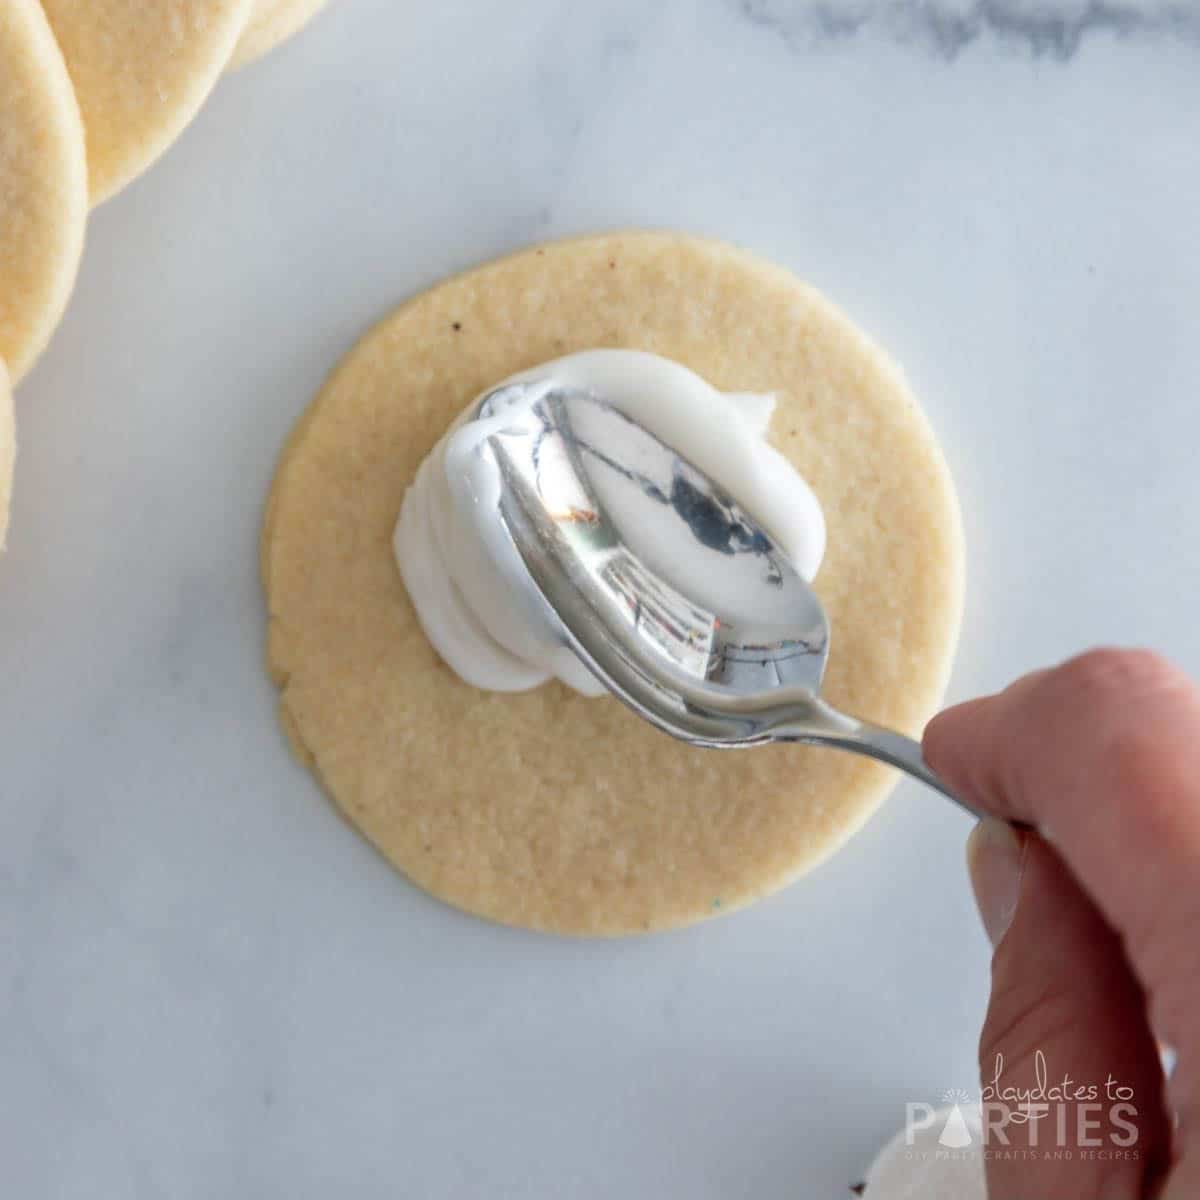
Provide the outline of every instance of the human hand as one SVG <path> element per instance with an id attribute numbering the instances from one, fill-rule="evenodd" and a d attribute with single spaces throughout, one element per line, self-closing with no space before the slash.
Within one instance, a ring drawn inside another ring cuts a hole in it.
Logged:
<path id="1" fill-rule="evenodd" d="M 1050 1103 L 1043 1119 L 1009 1123 L 986 1139 L 990 1200 L 1195 1200 L 1200 1197 L 1200 691 L 1179 670 L 1149 652 L 1100 650 L 1023 678 L 1001 694 L 948 709 L 931 723 L 924 738 L 925 758 L 967 801 L 1003 820 L 982 822 L 968 844 L 971 873 L 985 926 L 995 946 L 991 1001 L 980 1044 L 986 1100 L 1048 1091 Z M 1160 1042 L 1178 1056 L 1168 1093 L 1161 1064 Z M 1007 820 L 1026 822 L 1039 832 L 1027 834 L 1012 829 Z M 985 1119 L 994 1131 L 1003 1118 L 990 1115 L 985 1102 Z"/>

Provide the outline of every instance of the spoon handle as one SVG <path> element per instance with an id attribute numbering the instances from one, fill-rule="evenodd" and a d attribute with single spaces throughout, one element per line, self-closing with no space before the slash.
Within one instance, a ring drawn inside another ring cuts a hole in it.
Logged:
<path id="1" fill-rule="evenodd" d="M 895 731 L 851 717 L 837 711 L 823 701 L 805 704 L 803 715 L 794 720 L 784 721 L 772 729 L 772 740 L 827 746 L 871 757 L 903 771 L 939 792 L 972 816 L 981 819 L 986 815 L 962 799 L 933 771 L 925 764 L 919 743 Z"/>

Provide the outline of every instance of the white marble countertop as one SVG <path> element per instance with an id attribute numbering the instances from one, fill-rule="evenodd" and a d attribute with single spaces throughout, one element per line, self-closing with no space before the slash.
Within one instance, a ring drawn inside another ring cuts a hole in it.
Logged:
<path id="1" fill-rule="evenodd" d="M 1200 18 L 1194 5 L 994 0 L 918 3 L 691 0 L 337 0 L 304 37 L 227 82 L 165 163 L 96 215 L 77 297 L 48 356 L 20 395 L 22 454 L 10 552 L 0 568 L 0 1173 L 4 1195 L 43 1198 L 687 1197 L 841 1198 L 911 1102 L 972 1086 L 988 959 L 962 870 L 963 817 L 910 784 L 848 849 L 807 881 L 745 913 L 671 936 L 590 945 L 496 929 L 435 904 L 400 880 L 341 821 L 284 749 L 261 661 L 264 625 L 254 557 L 262 503 L 279 445 L 327 371 L 375 317 L 437 278 L 532 240 L 619 226 L 664 225 L 727 237 L 784 263 L 826 291 L 904 363 L 944 441 L 964 498 L 970 553 L 969 606 L 954 695 L 996 688 L 1022 669 L 1098 641 L 1151 642 L 1199 672 L 1200 337 L 1195 332 L 1200 283 Z"/>

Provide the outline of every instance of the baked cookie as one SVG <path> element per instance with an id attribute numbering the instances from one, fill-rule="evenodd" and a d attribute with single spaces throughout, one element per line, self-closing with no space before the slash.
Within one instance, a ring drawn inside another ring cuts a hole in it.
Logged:
<path id="1" fill-rule="evenodd" d="M 229 69 L 235 69 L 258 59 L 301 30 L 325 5 L 328 0 L 257 0 L 249 23 L 236 48 Z"/>
<path id="2" fill-rule="evenodd" d="M 88 204 L 84 137 L 78 104 L 59 48 L 38 0 L 5 0 L 0 5 L 0 352 L 15 383 L 27 372 L 46 345 L 65 308 L 75 280 L 83 246 Z"/>
<path id="3" fill-rule="evenodd" d="M 196 114 L 229 61 L 251 15 L 253 0 L 42 0 L 60 45 L 79 99 L 86 130 L 91 203 L 98 204 L 140 175 L 175 141 Z"/>
<path id="4" fill-rule="evenodd" d="M 888 768 L 847 754 L 795 745 L 722 753 L 691 748 L 653 729 L 612 698 L 586 699 L 555 683 L 521 694 L 486 693 L 466 685 L 434 653 L 417 623 L 392 554 L 392 533 L 404 494 L 424 456 L 473 396 L 519 370 L 593 346 L 644 349 L 683 363 L 724 392 L 776 393 L 771 439 L 816 491 L 829 525 L 826 558 L 815 583 L 833 625 L 826 694 L 841 709 L 916 734 L 939 703 L 957 637 L 963 580 L 960 524 L 953 487 L 936 441 L 897 369 L 828 301 L 781 269 L 724 244 L 663 232 L 586 238 L 528 250 L 442 284 L 403 305 L 350 352 L 300 421 L 282 455 L 263 527 L 262 566 L 269 613 L 269 667 L 280 690 L 281 720 L 298 757 L 315 772 L 342 812 L 413 882 L 451 904 L 496 921 L 561 933 L 610 935 L 672 927 L 739 907 L 790 882 L 838 848 L 875 811 L 894 779 Z"/>

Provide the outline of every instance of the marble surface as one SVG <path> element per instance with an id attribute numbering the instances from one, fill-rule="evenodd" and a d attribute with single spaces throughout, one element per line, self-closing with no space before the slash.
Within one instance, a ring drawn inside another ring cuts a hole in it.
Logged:
<path id="1" fill-rule="evenodd" d="M 970 591 L 955 696 L 998 687 L 1019 671 L 1098 641 L 1151 642 L 1200 672 L 1197 622 L 1200 236 L 1200 14 L 1192 3 L 640 0 L 337 0 L 305 36 L 228 81 L 164 164 L 97 214 L 76 300 L 50 353 L 19 396 L 22 454 L 10 552 L 0 567 L 0 1167 L 5 1195 L 41 1198 L 608 1197 L 841 1198 L 912 1102 L 970 1086 L 988 967 L 961 864 L 965 819 L 909 784 L 846 851 L 805 882 L 748 912 L 670 936 L 590 945 L 495 929 L 435 904 L 402 882 L 339 820 L 283 747 L 262 667 L 263 619 L 254 552 L 264 494 L 281 441 L 337 357 L 389 306 L 439 277 L 535 239 L 634 224 L 677 227 L 730 238 L 784 263 L 827 291 L 904 363 L 942 436 L 961 487 L 970 542 Z"/>

